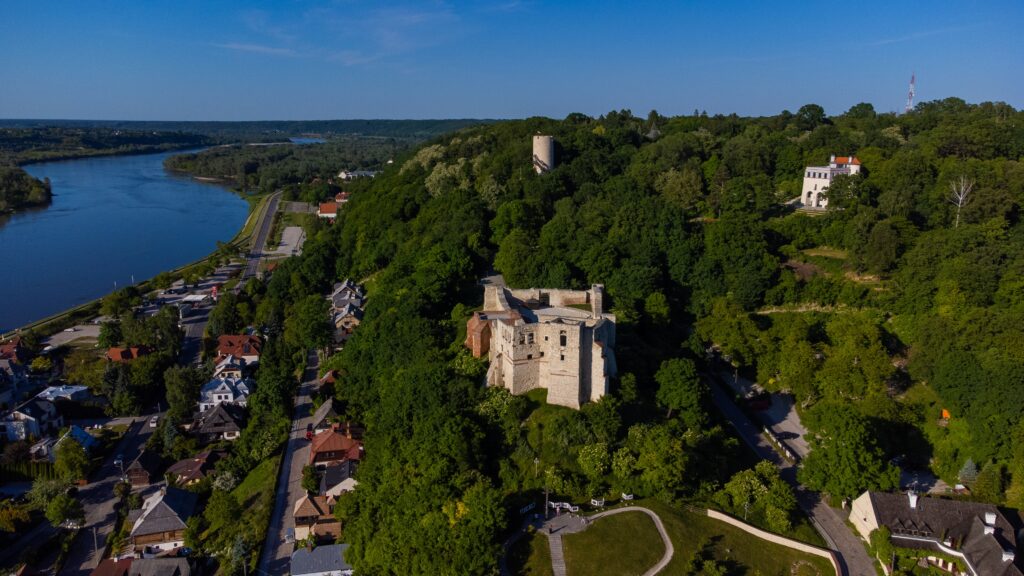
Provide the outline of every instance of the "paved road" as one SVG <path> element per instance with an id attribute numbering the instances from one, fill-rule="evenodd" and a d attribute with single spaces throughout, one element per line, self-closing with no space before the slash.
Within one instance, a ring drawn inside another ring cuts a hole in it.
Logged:
<path id="1" fill-rule="evenodd" d="M 98 544 L 100 554 L 105 549 L 107 538 L 113 530 L 116 517 L 115 507 L 116 501 L 113 488 L 122 475 L 121 469 L 113 464 L 117 454 L 124 454 L 125 466 L 137 457 L 152 431 L 146 424 L 150 416 L 141 416 L 130 428 L 114 451 L 107 458 L 100 469 L 95 473 L 93 481 L 78 491 L 78 497 L 85 509 L 86 515 L 84 526 L 74 541 L 60 574 L 70 576 L 87 576 L 98 564 L 101 559 L 93 546 Z M 94 543 L 93 533 L 94 527 L 96 536 Z"/>
<path id="2" fill-rule="evenodd" d="M 279 201 L 281 196 L 281 192 L 275 192 L 269 199 L 261 221 L 257 223 L 255 238 L 250 251 L 247 255 L 247 264 L 242 276 L 243 280 L 255 276 L 258 268 L 259 261 L 262 255 L 277 209 Z"/>
<path id="3" fill-rule="evenodd" d="M 713 402 L 733 425 L 743 440 L 763 459 L 770 461 L 779 468 L 781 477 L 795 488 L 798 503 L 811 520 L 830 548 L 836 553 L 843 576 L 875 576 L 874 564 L 861 541 L 845 523 L 845 512 L 828 506 L 817 493 L 806 489 L 799 485 L 796 478 L 796 467 L 783 459 L 778 455 L 761 433 L 762 428 L 749 419 L 734 403 L 721 384 L 719 380 L 712 378 L 711 386 Z"/>
<path id="4" fill-rule="evenodd" d="M 310 351 L 307 357 L 307 367 L 295 399 L 292 426 L 286 446 L 277 482 L 274 508 L 264 545 L 261 554 L 259 568 L 259 574 L 284 574 L 288 572 L 293 545 L 285 541 L 287 530 L 295 528 L 292 513 L 295 504 L 304 493 L 301 486 L 302 470 L 309 458 L 309 442 L 305 439 L 306 427 L 312 420 L 312 406 L 310 394 L 317 384 L 317 374 L 319 362 L 316 352 Z"/>

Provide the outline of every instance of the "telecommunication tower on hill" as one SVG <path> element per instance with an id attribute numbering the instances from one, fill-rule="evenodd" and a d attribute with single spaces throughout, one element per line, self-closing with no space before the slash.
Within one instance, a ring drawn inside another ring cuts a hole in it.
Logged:
<path id="1" fill-rule="evenodd" d="M 913 108 L 913 102 L 915 94 L 915 75 L 913 72 L 910 82 L 907 100 L 905 108 L 904 113 L 909 113 Z"/>

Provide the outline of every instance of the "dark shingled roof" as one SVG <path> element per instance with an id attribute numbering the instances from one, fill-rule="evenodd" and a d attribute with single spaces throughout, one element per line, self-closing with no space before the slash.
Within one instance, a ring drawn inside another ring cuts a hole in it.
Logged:
<path id="1" fill-rule="evenodd" d="M 989 576 L 1024 576 L 1015 561 L 1003 561 L 1003 550 L 1015 551 L 1017 544 L 1016 532 L 1014 527 L 996 506 L 981 503 L 923 497 L 918 497 L 916 507 L 911 508 L 908 494 L 869 492 L 870 500 L 879 524 L 890 529 L 895 545 L 912 548 L 934 548 L 932 544 L 911 540 L 911 538 L 926 538 L 949 543 L 951 547 L 962 552 L 978 574 Z M 994 515 L 992 534 L 985 534 L 985 514 Z"/>
<path id="2" fill-rule="evenodd" d="M 141 515 L 135 522 L 130 533 L 133 537 L 150 534 L 180 530 L 185 528 L 187 519 L 193 514 L 197 500 L 197 495 L 191 492 L 171 487 L 167 487 L 165 492 L 159 492 L 148 498 L 144 503 Z"/>
<path id="3" fill-rule="evenodd" d="M 344 554 L 349 544 L 333 544 L 335 545 L 318 546 L 311 551 L 301 547 L 293 553 L 291 560 L 291 576 L 299 576 L 307 574 L 314 574 L 347 570 L 353 569 L 344 559 Z"/>
<path id="4" fill-rule="evenodd" d="M 131 564 L 128 576 L 190 576 L 192 572 L 191 568 L 186 558 L 176 557 L 178 558 L 165 558 L 137 559 Z"/>
<path id="5" fill-rule="evenodd" d="M 353 476 L 358 466 L 358 461 L 352 460 L 346 460 L 342 462 L 330 464 L 325 468 L 321 480 L 319 491 L 321 495 L 325 494 L 328 490 Z"/>

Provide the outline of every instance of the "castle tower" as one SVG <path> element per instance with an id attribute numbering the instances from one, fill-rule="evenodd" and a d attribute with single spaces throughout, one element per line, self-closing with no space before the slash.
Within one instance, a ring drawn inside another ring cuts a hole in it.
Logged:
<path id="1" fill-rule="evenodd" d="M 533 136 L 533 165 L 535 170 L 538 174 L 542 174 L 554 168 L 555 164 L 554 155 L 554 137 L 547 135 L 542 135 L 538 134 Z"/>

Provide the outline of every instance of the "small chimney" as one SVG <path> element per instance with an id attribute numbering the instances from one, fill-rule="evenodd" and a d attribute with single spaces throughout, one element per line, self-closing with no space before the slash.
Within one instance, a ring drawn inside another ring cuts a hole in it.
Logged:
<path id="1" fill-rule="evenodd" d="M 1013 562 L 1015 559 L 1015 551 L 1012 549 L 1004 549 L 1002 553 L 1002 562 Z"/>
<path id="2" fill-rule="evenodd" d="M 985 525 L 983 530 L 985 535 L 990 535 L 994 534 L 995 527 L 991 525 Z"/>
<path id="3" fill-rule="evenodd" d="M 986 526 L 994 527 L 996 522 L 996 513 L 992 512 L 986 512 L 984 516 L 984 522 Z"/>
<path id="4" fill-rule="evenodd" d="M 911 509 L 917 509 L 918 499 L 918 495 L 911 489 L 908 493 L 909 505 Z"/>
<path id="5" fill-rule="evenodd" d="M 830 156 L 830 163 L 834 164 L 836 161 L 836 157 L 834 154 Z"/>

